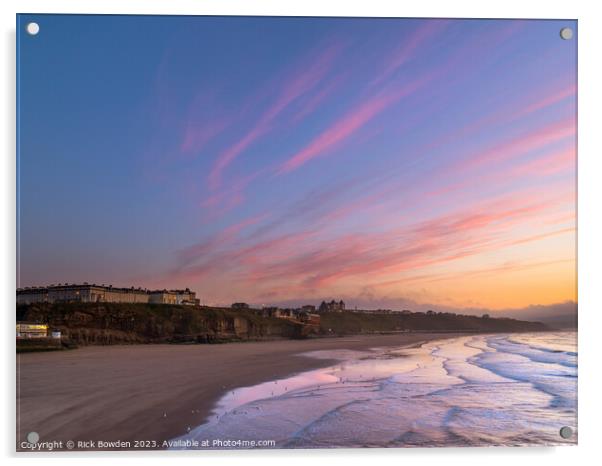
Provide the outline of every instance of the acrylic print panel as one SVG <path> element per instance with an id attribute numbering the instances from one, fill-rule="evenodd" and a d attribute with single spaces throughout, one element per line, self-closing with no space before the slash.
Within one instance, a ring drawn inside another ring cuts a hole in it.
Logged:
<path id="1" fill-rule="evenodd" d="M 569 445 L 577 443 L 576 254 L 576 20 L 517 20 L 34 15 L 18 15 L 18 129 L 17 450 L 96 450 Z"/>

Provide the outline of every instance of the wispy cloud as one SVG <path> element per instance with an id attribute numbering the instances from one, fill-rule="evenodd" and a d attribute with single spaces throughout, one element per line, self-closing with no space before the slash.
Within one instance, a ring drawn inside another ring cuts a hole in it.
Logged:
<path id="1" fill-rule="evenodd" d="M 284 85 L 277 98 L 252 127 L 236 142 L 220 153 L 209 175 L 209 185 L 211 189 L 216 189 L 221 185 L 223 171 L 242 153 L 261 137 L 272 129 L 276 118 L 297 99 L 312 89 L 322 81 L 331 67 L 334 59 L 341 49 L 339 44 L 328 46 L 318 57 L 314 57 L 297 66 L 289 76 L 283 79 Z"/>
<path id="2" fill-rule="evenodd" d="M 245 189 L 262 174 L 265 170 L 259 170 L 249 174 L 232 178 L 227 185 L 211 193 L 200 202 L 199 206 L 213 214 L 209 216 L 208 220 L 213 222 L 219 217 L 224 215 L 243 203 L 245 199 Z"/>
<path id="3" fill-rule="evenodd" d="M 398 50 L 391 56 L 387 56 L 387 62 L 382 70 L 373 80 L 369 85 L 374 86 L 380 85 L 385 81 L 390 78 L 405 65 L 413 59 L 425 53 L 425 47 L 428 43 L 432 39 L 443 32 L 450 23 L 450 20 L 432 20 L 427 22 L 423 22 L 408 38 L 404 40 Z"/>
<path id="4" fill-rule="evenodd" d="M 549 145 L 575 136 L 575 122 L 574 118 L 567 118 L 526 133 L 504 142 L 497 144 L 486 150 L 472 154 L 455 164 L 452 170 L 465 170 L 472 169 L 485 164 L 491 165 L 495 163 L 504 162 L 525 154 L 541 149 Z"/>
<path id="5" fill-rule="evenodd" d="M 338 144 L 344 141 L 382 112 L 403 97 L 410 94 L 426 83 L 426 77 L 411 82 L 396 91 L 387 93 L 381 93 L 355 106 L 342 117 L 312 140 L 309 144 L 289 158 L 278 170 L 278 174 L 284 174 L 297 169 L 312 159 L 322 155 L 333 149 Z"/>
<path id="6" fill-rule="evenodd" d="M 244 219 L 227 227 L 205 240 L 177 251 L 178 270 L 179 270 L 204 257 L 213 255 L 222 248 L 235 240 L 241 232 L 249 227 L 257 224 L 266 219 L 269 215 L 264 213 Z"/>
<path id="7" fill-rule="evenodd" d="M 570 229 L 508 239 L 508 231 L 555 205 L 555 201 L 542 199 L 539 203 L 524 205 L 523 195 L 517 195 L 474 205 L 459 211 L 440 215 L 431 219 L 381 232 L 346 233 L 331 239 L 321 238 L 321 233 L 314 229 L 277 235 L 267 239 L 251 240 L 252 236 L 243 237 L 222 250 L 216 248 L 250 225 L 259 225 L 261 218 L 253 218 L 229 228 L 211 240 L 184 250 L 179 262 L 184 266 L 177 274 L 192 278 L 212 271 L 222 273 L 229 267 L 236 268 L 240 280 L 247 283 L 259 283 L 267 287 L 276 287 L 284 279 L 289 286 L 299 290 L 323 289 L 352 277 L 362 277 L 367 283 L 406 271 L 414 271 L 530 241 L 537 241 L 566 232 Z M 200 264 L 192 265 L 191 259 L 204 259 Z"/>
<path id="8" fill-rule="evenodd" d="M 239 117 L 241 113 L 232 113 L 220 102 L 223 95 L 224 89 L 218 88 L 207 89 L 203 88 L 196 93 L 191 99 L 183 101 L 180 105 L 184 109 L 174 116 L 174 127 L 169 130 L 176 132 L 179 137 L 178 146 L 174 152 L 187 156 L 197 155 L 206 148 L 207 144 L 224 132 Z"/>
<path id="9" fill-rule="evenodd" d="M 419 153 L 426 153 L 440 147 L 464 140 L 466 138 L 484 132 L 489 132 L 500 127 L 500 125 L 508 124 L 522 119 L 536 112 L 545 110 L 554 105 L 576 95 L 576 90 L 574 84 L 566 87 L 562 88 L 557 87 L 531 98 L 524 103 L 524 97 L 520 96 L 519 102 L 513 102 L 504 106 L 500 109 L 499 105 L 489 104 L 493 110 L 460 127 L 454 127 L 449 131 L 435 138 L 426 145 Z"/>
<path id="10" fill-rule="evenodd" d="M 341 144 L 349 139 L 377 116 L 402 99 L 431 84 L 437 79 L 447 75 L 466 61 L 470 59 L 475 50 L 482 52 L 483 47 L 472 44 L 468 44 L 454 52 L 450 57 L 437 66 L 399 87 L 396 83 L 386 86 L 380 91 L 375 94 L 362 97 L 359 102 L 333 123 L 319 134 L 304 147 L 295 153 L 278 168 L 277 173 L 284 174 L 294 171 L 313 159 L 327 154 L 334 150 Z M 382 71 L 378 72 L 373 84 L 384 82 L 409 60 L 420 50 L 424 53 L 422 46 L 443 31 L 449 25 L 448 21 L 440 20 L 420 27 L 397 54 L 390 58 L 390 62 Z M 488 37 L 488 41 L 492 44 L 499 44 L 516 33 L 523 26 L 519 24 L 513 24 L 507 27 L 497 30 Z"/>
<path id="11" fill-rule="evenodd" d="M 575 167 L 575 119 L 570 113 L 577 89 L 568 73 L 535 83 L 539 65 L 547 62 L 539 55 L 527 64 L 516 51 L 525 47 L 516 39 L 528 22 L 492 22 L 490 27 L 441 20 L 412 22 L 413 31 L 386 31 L 373 37 L 397 39 L 382 45 L 362 42 L 360 49 L 371 50 L 370 67 L 355 70 L 351 49 L 340 45 L 345 37 L 352 44 L 354 37 L 334 34 L 330 46 L 301 58 L 281 50 L 282 63 L 262 63 L 246 83 L 244 75 L 234 85 L 241 108 L 232 110 L 230 96 L 218 93 L 212 78 L 193 100 L 170 101 L 169 92 L 161 98 L 163 132 L 171 134 L 155 151 L 187 165 L 178 181 L 195 186 L 186 194 L 202 224 L 197 241 L 177 250 L 165 280 L 197 284 L 202 293 L 225 299 L 263 297 L 269 301 L 300 296 L 358 296 L 364 284 L 381 300 L 387 291 L 408 288 L 417 293 L 423 284 L 448 282 L 460 270 L 466 282 L 473 278 L 539 268 L 557 270 L 561 255 L 544 249 L 569 242 L 574 232 L 571 210 L 575 192 L 570 177 Z M 311 180 L 300 169 L 320 164 L 327 156 L 343 166 L 336 177 L 316 170 Z M 499 69 L 501 76 L 472 91 L 482 72 L 489 76 Z M 515 257 L 535 243 L 533 256 L 521 261 Z M 371 158 L 358 162 L 364 148 Z M 267 81 L 256 85 L 259 76 L 270 76 Z M 516 255 L 506 261 L 505 252 Z"/>
<path id="12" fill-rule="evenodd" d="M 537 100 L 532 102 L 519 111 L 516 115 L 517 118 L 542 110 L 563 101 L 564 100 L 576 96 L 576 86 L 572 84 L 561 89 L 550 93 Z"/>
<path id="13" fill-rule="evenodd" d="M 195 154 L 201 151 L 206 145 L 210 141 L 224 131 L 224 130 L 230 123 L 228 119 L 224 117 L 219 118 L 215 118 L 209 121 L 205 121 L 197 122 L 190 120 L 186 123 L 180 145 L 180 152 L 187 154 Z"/>

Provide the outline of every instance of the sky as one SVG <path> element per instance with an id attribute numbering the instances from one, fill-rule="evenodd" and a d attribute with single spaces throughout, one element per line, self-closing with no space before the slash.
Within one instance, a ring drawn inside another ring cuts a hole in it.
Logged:
<path id="1" fill-rule="evenodd" d="M 192 287 L 203 304 L 225 305 L 242 300 L 257 305 L 318 303 L 323 299 L 344 299 L 350 308 L 521 309 L 576 301 L 576 39 L 560 39 L 561 27 L 577 28 L 576 21 L 115 16 L 19 15 L 18 24 L 18 286 L 84 282 L 154 288 Z M 41 33 L 30 37 L 23 30 L 29 21 L 38 21 Z"/>

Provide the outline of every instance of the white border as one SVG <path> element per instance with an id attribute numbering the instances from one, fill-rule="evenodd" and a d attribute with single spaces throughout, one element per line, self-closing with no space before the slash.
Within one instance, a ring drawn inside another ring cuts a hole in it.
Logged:
<path id="1" fill-rule="evenodd" d="M 361 464 L 373 458 L 380 463 L 420 462 L 420 466 L 451 461 L 482 465 L 485 460 L 489 466 L 545 461 L 549 465 L 574 465 L 595 457 L 600 423 L 601 364 L 598 333 L 601 328 L 602 303 L 600 297 L 600 276 L 602 229 L 600 200 L 602 196 L 602 153 L 600 142 L 602 62 L 599 58 L 602 48 L 602 18 L 597 14 L 594 0 L 549 1 L 500 0 L 496 2 L 470 0 L 370 1 L 348 0 L 124 0 L 52 1 L 4 0 L 0 2 L 3 42 L 1 101 L 5 105 L 0 117 L 4 149 L 0 170 L 2 176 L 0 214 L 3 221 L 1 248 L 1 274 L 3 362 L 5 374 L 2 390 L 5 414 L 0 433 L 4 456 L 15 462 L 14 377 L 13 318 L 15 281 L 15 13 L 211 14 L 237 15 L 336 16 L 470 17 L 531 18 L 563 18 L 579 20 L 579 302 L 580 307 L 579 346 L 579 446 L 559 448 L 433 449 L 273 451 L 231 452 L 195 452 L 191 454 L 175 454 L 163 453 L 92 454 L 18 455 L 26 463 L 38 460 L 52 464 L 88 461 L 93 464 L 133 461 L 162 465 L 169 456 L 172 461 L 217 464 L 234 461 L 252 465 L 280 464 L 285 462 L 287 466 L 319 461 L 344 461 L 348 464 Z"/>

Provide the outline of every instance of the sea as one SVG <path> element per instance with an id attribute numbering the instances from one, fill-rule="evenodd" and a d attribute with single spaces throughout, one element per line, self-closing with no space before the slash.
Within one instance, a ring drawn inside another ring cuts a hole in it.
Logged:
<path id="1" fill-rule="evenodd" d="M 248 387 L 239 388 L 224 395 L 205 424 L 193 428 L 179 440 L 195 440 L 210 448 L 222 446 L 237 448 L 270 447 L 275 448 L 436 447 L 568 445 L 577 444 L 577 336 L 575 332 L 474 335 L 428 341 L 408 347 L 373 348 L 369 351 L 317 351 L 303 354 L 309 357 L 340 361 L 335 365 Z M 569 427 L 572 435 L 565 439 L 559 434 L 562 427 Z"/>

